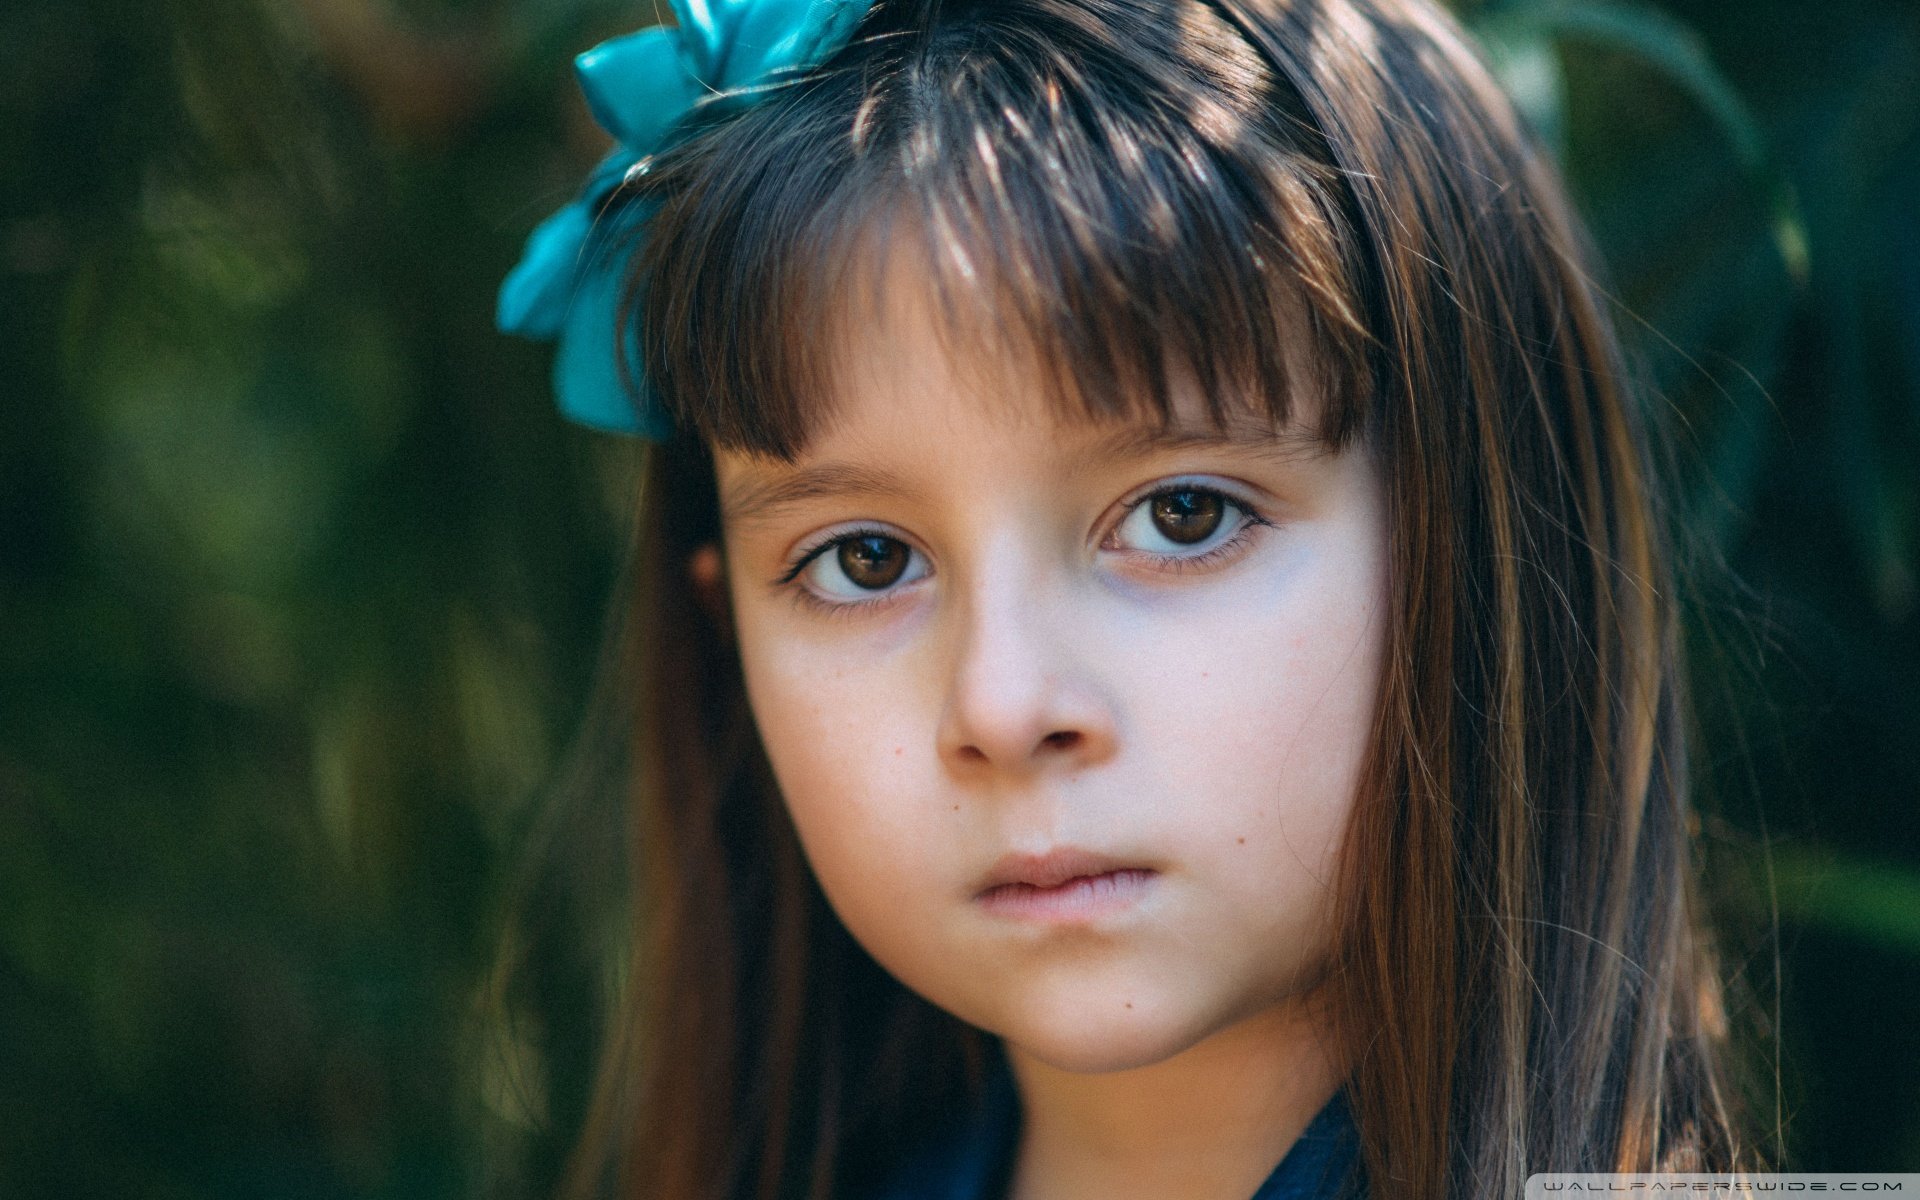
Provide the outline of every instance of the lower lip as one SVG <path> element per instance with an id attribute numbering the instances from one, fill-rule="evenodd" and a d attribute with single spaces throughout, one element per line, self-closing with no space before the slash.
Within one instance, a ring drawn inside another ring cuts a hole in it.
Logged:
<path id="1" fill-rule="evenodd" d="M 1095 876 L 1078 877 L 1054 887 L 1045 888 L 1019 883 L 1000 885 L 982 893 L 977 900 L 988 912 L 998 916 L 1050 924 L 1084 923 L 1123 910 L 1136 902 L 1145 894 L 1157 872 L 1145 869 L 1122 869 Z"/>

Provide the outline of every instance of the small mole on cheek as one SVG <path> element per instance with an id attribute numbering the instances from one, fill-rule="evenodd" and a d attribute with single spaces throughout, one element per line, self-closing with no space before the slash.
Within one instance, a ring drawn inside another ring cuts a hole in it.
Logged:
<path id="1" fill-rule="evenodd" d="M 1130 1010 L 1134 1007 L 1131 1002 L 1126 1002 L 1125 1007 Z"/>
<path id="2" fill-rule="evenodd" d="M 956 803 L 952 807 L 952 811 L 959 811 L 960 805 Z"/>
<path id="3" fill-rule="evenodd" d="M 1237 843 L 1243 845 L 1245 844 L 1246 840 L 1244 836 L 1242 836 L 1237 838 Z"/>

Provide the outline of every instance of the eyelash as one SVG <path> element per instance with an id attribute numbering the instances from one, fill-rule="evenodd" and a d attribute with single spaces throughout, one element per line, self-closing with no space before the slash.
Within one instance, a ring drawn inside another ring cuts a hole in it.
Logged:
<path id="1" fill-rule="evenodd" d="M 1114 530 L 1140 506 L 1166 494 L 1193 493 L 1215 496 L 1239 512 L 1239 527 L 1222 543 L 1197 555 L 1144 554 L 1156 567 L 1182 574 L 1206 569 L 1239 554 L 1253 535 L 1254 528 L 1268 528 L 1274 525 L 1246 501 L 1218 487 L 1177 481 L 1161 484 L 1126 504 Z M 816 558 L 844 543 L 863 537 L 879 537 L 900 541 L 892 531 L 873 525 L 839 531 L 806 547 L 777 579 L 777 586 L 789 590 L 796 604 L 812 611 L 835 616 L 847 616 L 892 601 L 897 594 L 890 590 L 868 600 L 848 601 L 826 601 L 805 586 L 794 583 Z"/>
<path id="2" fill-rule="evenodd" d="M 883 592 L 868 600 L 850 601 L 830 601 L 822 598 L 803 585 L 795 585 L 795 580 L 819 557 L 844 543 L 863 537 L 879 537 L 901 542 L 892 530 L 874 526 L 864 526 L 839 531 L 828 537 L 811 544 L 800 552 L 796 560 L 777 580 L 778 586 L 789 591 L 795 603 L 802 608 L 829 616 L 851 616 L 855 613 L 891 601 L 897 594 L 893 591 Z"/>

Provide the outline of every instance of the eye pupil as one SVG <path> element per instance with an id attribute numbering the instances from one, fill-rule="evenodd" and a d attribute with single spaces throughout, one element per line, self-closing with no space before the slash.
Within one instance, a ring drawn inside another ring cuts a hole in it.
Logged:
<path id="1" fill-rule="evenodd" d="M 1173 542 L 1184 544 L 1196 543 L 1210 536 L 1220 525 L 1224 512 L 1224 503 L 1220 495 L 1199 491 L 1177 491 L 1158 495 L 1151 501 L 1151 516 L 1157 530 Z"/>
<path id="2" fill-rule="evenodd" d="M 850 581 L 864 589 L 877 590 L 890 586 L 900 578 L 908 563 L 907 546 L 894 539 L 871 535 L 851 538 L 840 543 L 837 553 L 840 568 Z"/>

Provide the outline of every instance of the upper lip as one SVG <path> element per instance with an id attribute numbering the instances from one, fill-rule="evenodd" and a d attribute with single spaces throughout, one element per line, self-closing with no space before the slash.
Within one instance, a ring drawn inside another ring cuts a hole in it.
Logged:
<path id="1" fill-rule="evenodd" d="M 1074 878 L 1102 875 L 1113 871 L 1132 868 L 1141 869 L 1140 864 L 1126 862 L 1107 855 L 1074 847 L 1057 847 L 1040 854 L 1012 852 L 999 859 L 978 890 L 984 893 L 996 887 L 1017 883 L 1046 888 L 1056 887 Z"/>

